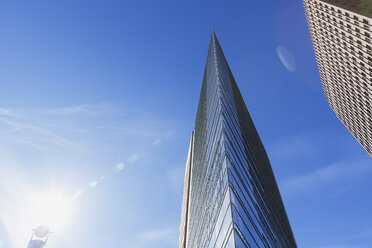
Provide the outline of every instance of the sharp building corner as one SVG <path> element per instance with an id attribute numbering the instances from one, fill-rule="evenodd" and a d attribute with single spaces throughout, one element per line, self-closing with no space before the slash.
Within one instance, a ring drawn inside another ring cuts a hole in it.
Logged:
<path id="1" fill-rule="evenodd" d="M 188 222 L 189 200 L 191 173 L 192 162 L 193 148 L 193 144 L 194 132 L 192 132 L 190 142 L 185 172 L 184 186 L 183 197 L 182 205 L 181 220 L 180 228 L 179 241 L 179 248 L 187 248 L 186 244 L 187 230 Z"/>
<path id="2" fill-rule="evenodd" d="M 278 187 L 268 157 L 224 55 L 214 31 L 212 30 L 195 124 L 195 129 L 192 135 L 186 167 L 184 193 L 182 208 L 179 248 L 244 248 L 258 248 L 265 247 L 296 248 L 297 246 Z"/>

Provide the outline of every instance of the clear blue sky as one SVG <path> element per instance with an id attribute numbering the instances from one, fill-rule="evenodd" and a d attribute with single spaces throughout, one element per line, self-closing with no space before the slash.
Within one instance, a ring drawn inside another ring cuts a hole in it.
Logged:
<path id="1" fill-rule="evenodd" d="M 70 210 L 50 237 L 48 247 L 60 248 L 65 247 L 95 248 L 102 247 L 159 248 L 177 247 L 185 164 L 190 136 L 194 123 L 211 29 L 215 30 L 246 103 L 269 155 L 298 245 L 302 248 L 372 248 L 372 160 L 330 109 L 324 96 L 302 4 L 299 0 L 235 1 L 38 1 L 17 1 L 3 0 L 0 6 L 0 248 L 25 248 L 33 228 L 39 224 L 32 206 L 35 198 L 55 191 L 69 199 Z"/>

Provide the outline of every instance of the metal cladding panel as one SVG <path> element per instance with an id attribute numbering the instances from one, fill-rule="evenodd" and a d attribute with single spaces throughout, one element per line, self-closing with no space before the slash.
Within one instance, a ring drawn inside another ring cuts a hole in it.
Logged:
<path id="1" fill-rule="evenodd" d="M 194 144 L 191 173 L 187 233 L 187 248 L 251 247 L 264 247 L 297 248 L 296 244 L 273 173 L 270 163 L 260 139 L 214 32 L 212 32 L 195 125 Z"/>

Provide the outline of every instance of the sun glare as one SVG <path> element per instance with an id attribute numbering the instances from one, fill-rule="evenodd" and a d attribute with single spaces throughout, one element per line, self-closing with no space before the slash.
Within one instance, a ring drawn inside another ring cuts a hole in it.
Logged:
<path id="1" fill-rule="evenodd" d="M 70 221 L 72 209 L 72 198 L 65 196 L 60 192 L 52 191 L 45 194 L 35 195 L 32 198 L 32 206 L 30 206 L 30 215 L 35 226 L 40 225 L 45 225 L 49 227 L 52 232 L 59 230 L 68 224 L 69 220 Z"/>

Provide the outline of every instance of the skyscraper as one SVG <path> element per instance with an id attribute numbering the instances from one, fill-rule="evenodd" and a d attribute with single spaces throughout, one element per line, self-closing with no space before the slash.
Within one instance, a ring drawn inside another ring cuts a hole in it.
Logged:
<path id="1" fill-rule="evenodd" d="M 372 4 L 371 0 L 304 0 L 304 4 L 306 12 L 322 82 L 325 94 L 330 106 L 334 111 L 338 117 L 371 156 L 372 156 L 372 41 Z"/>
<path id="2" fill-rule="evenodd" d="M 195 130 L 192 135 L 186 169 L 179 244 L 179 248 L 229 248 L 233 247 L 240 248 L 246 247 L 255 248 L 268 247 L 293 248 L 297 247 L 269 160 L 224 55 L 214 32 L 212 31 L 195 125 Z"/>

